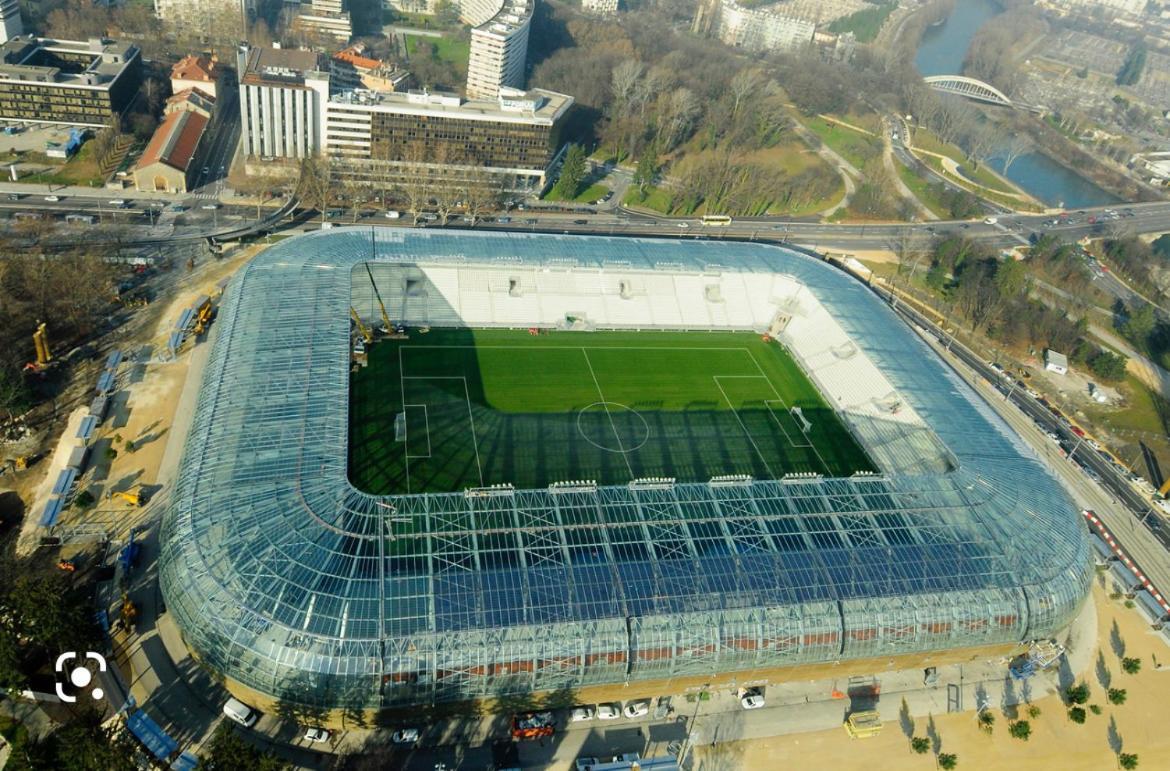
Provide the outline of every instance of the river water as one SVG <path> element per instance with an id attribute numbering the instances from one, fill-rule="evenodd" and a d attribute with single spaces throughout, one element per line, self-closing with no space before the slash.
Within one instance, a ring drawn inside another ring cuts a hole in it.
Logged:
<path id="1" fill-rule="evenodd" d="M 915 60 L 919 72 L 924 76 L 961 73 L 963 62 L 973 36 L 982 25 L 1003 10 L 992 0 L 958 0 L 954 12 L 941 24 L 928 28 L 923 35 Z M 1072 208 L 1113 203 L 1119 199 L 1041 153 L 1034 152 L 1019 156 L 1008 169 L 1005 176 L 1024 190 L 1050 206 L 1062 206 Z M 1002 173 L 1001 161 L 992 159 L 992 165 Z"/>

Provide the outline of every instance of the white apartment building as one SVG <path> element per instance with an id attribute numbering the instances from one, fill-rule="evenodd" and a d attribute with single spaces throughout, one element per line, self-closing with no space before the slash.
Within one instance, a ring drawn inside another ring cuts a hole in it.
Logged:
<path id="1" fill-rule="evenodd" d="M 498 11 L 486 21 L 472 29 L 466 91 L 469 99 L 494 99 L 499 95 L 501 87 L 522 88 L 524 84 L 529 30 L 535 0 L 504 0 Z M 486 7 L 475 9 L 482 15 Z"/>
<path id="2" fill-rule="evenodd" d="M 302 28 L 315 31 L 333 38 L 341 42 L 348 43 L 353 34 L 350 14 L 344 10 L 344 0 L 313 0 L 309 3 L 302 3 L 295 23 Z"/>
<path id="3" fill-rule="evenodd" d="M 719 18 L 719 38 L 726 44 L 753 51 L 776 50 L 790 50 L 812 43 L 816 27 L 814 22 L 787 16 L 763 8 L 753 9 L 742 8 L 732 0 L 722 0 Z"/>
<path id="4" fill-rule="evenodd" d="M 24 33 L 23 32 L 23 25 L 18 0 L 0 0 L 0 44 Z"/>
<path id="5" fill-rule="evenodd" d="M 618 9 L 618 0 L 582 0 L 582 9 L 587 12 L 597 15 L 611 15 L 616 13 Z"/>
<path id="6" fill-rule="evenodd" d="M 242 28 L 244 18 L 255 9 L 256 0 L 154 0 L 154 10 L 157 17 L 174 25 L 194 25 L 200 29 L 220 29 L 226 23 L 238 24 Z"/>
<path id="7" fill-rule="evenodd" d="M 1048 2 L 1041 2 L 1042 5 L 1065 11 L 1071 11 L 1081 13 L 1089 13 L 1096 9 L 1102 9 L 1107 17 L 1113 17 L 1118 15 L 1136 17 L 1144 15 L 1148 0 L 1048 0 Z"/>
<path id="8" fill-rule="evenodd" d="M 261 158 L 303 158 L 317 153 L 322 147 L 323 110 L 329 96 L 329 75 L 317 53 L 307 51 L 241 47 L 239 54 L 241 135 L 245 156 Z"/>

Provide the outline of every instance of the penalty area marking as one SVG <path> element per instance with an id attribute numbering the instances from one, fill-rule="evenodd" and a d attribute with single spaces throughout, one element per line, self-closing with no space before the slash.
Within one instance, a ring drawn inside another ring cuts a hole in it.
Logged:
<path id="1" fill-rule="evenodd" d="M 420 408 L 423 410 L 425 431 L 427 444 L 427 449 L 426 454 L 415 454 L 410 452 L 409 427 L 409 420 L 404 418 L 403 425 L 403 440 L 405 444 L 407 459 L 429 459 L 432 455 L 432 449 L 429 426 L 429 415 L 426 404 L 403 404 L 404 414 L 405 416 L 411 408 L 417 409 Z"/>

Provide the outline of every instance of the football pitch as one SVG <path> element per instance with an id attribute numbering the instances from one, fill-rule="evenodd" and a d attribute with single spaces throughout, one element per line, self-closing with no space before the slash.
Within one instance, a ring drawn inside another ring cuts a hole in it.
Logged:
<path id="1" fill-rule="evenodd" d="M 447 493 L 508 482 L 517 488 L 543 487 L 555 482 L 590 480 L 602 485 L 623 484 L 637 478 L 672 477 L 681 482 L 705 481 L 717 475 L 749 474 L 757 478 L 777 478 L 796 471 L 842 476 L 874 468 L 865 453 L 783 347 L 752 333 L 643 331 L 530 333 L 525 330 L 432 329 L 428 334 L 411 329 L 409 339 L 379 341 L 369 349 L 368 364 L 351 374 L 349 474 L 356 487 L 372 494 Z"/>

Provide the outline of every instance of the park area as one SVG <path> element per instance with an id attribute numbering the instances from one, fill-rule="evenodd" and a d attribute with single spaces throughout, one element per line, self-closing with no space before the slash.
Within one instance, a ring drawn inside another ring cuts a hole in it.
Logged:
<path id="1" fill-rule="evenodd" d="M 366 365 L 351 376 L 349 477 L 360 489 L 377 494 L 442 493 L 506 483 L 530 489 L 569 480 L 591 480 L 603 485 L 623 484 L 639 477 L 673 477 L 690 483 L 728 474 L 749 474 L 757 478 L 778 478 L 797 471 L 842 476 L 874 468 L 866 455 L 786 350 L 754 333 L 691 332 L 540 332 L 524 330 L 435 329 L 373 344 Z"/>

